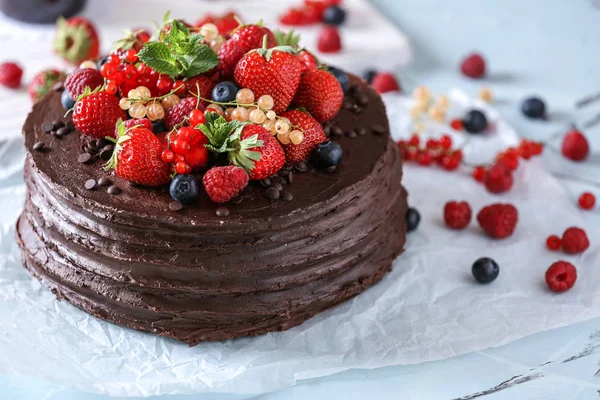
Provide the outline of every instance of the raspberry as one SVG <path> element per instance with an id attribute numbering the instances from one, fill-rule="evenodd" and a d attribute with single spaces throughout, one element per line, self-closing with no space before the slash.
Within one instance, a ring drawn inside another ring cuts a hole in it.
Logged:
<path id="1" fill-rule="evenodd" d="M 382 94 L 388 92 L 397 91 L 401 91 L 400 87 L 396 79 L 391 73 L 385 73 L 377 73 L 372 80 L 371 85 L 378 93 Z"/>
<path id="2" fill-rule="evenodd" d="M 478 212 L 477 219 L 481 227 L 489 236 L 500 239 L 508 237 L 512 235 L 516 227 L 518 220 L 518 210 L 511 204 L 505 204 L 497 203 L 485 207 Z"/>
<path id="3" fill-rule="evenodd" d="M 220 203 L 226 202 L 234 197 L 248 184 L 249 178 L 247 173 L 243 168 L 234 166 L 226 166 L 224 167 L 213 167 L 207 171 L 203 178 L 203 184 L 208 195 L 213 202 Z"/>
<path id="4" fill-rule="evenodd" d="M 469 224 L 472 216 L 472 212 L 470 207 L 467 202 L 460 202 L 453 201 L 446 203 L 444 210 L 444 219 L 447 226 L 451 228 L 460 230 L 466 228 Z"/>
<path id="5" fill-rule="evenodd" d="M 481 55 L 477 53 L 473 53 L 466 57 L 461 63 L 460 68 L 463 74 L 468 77 L 473 78 L 480 78 L 484 76 L 486 68 L 485 61 Z"/>
<path id="6" fill-rule="evenodd" d="M 552 235 L 547 238 L 546 243 L 547 248 L 553 251 L 556 251 L 560 249 L 562 245 L 562 242 L 560 238 L 556 235 Z"/>
<path id="7" fill-rule="evenodd" d="M 104 79 L 100 71 L 90 68 L 79 68 L 68 75 L 65 81 L 65 87 L 69 94 L 73 99 L 77 99 L 84 91 L 86 87 L 90 87 L 91 91 L 104 84 Z"/>
<path id="8" fill-rule="evenodd" d="M 338 29 L 334 26 L 326 26 L 321 29 L 318 35 L 318 41 L 317 46 L 319 51 L 323 53 L 335 53 L 341 51 L 342 45 L 340 35 Z"/>
<path id="9" fill-rule="evenodd" d="M 14 89 L 18 88 L 21 84 L 21 80 L 23 73 L 23 71 L 21 67 L 15 63 L 11 62 L 5 62 L 0 65 L 0 84 L 4 86 L 9 88 Z"/>
<path id="10" fill-rule="evenodd" d="M 579 197 L 578 202 L 581 208 L 587 210 L 591 210 L 594 206 L 596 201 L 595 197 L 592 193 L 586 192 Z"/>
<path id="11" fill-rule="evenodd" d="M 165 125 L 169 131 L 175 126 L 183 122 L 184 118 L 188 117 L 192 110 L 197 108 L 202 109 L 202 106 L 196 107 L 199 101 L 194 97 L 186 97 L 174 106 L 170 108 L 166 111 L 164 119 Z"/>
<path id="12" fill-rule="evenodd" d="M 589 145 L 587 140 L 585 136 L 579 131 L 574 129 L 566 134 L 563 141 L 561 149 L 562 153 L 565 157 L 570 159 L 574 161 L 582 161 L 588 156 L 589 152 Z"/>
<path id="13" fill-rule="evenodd" d="M 557 261 L 550 266 L 546 272 L 545 277 L 546 282 L 550 290 L 554 292 L 563 292 L 569 290 L 574 284 L 577 278 L 577 272 L 575 267 L 570 263 L 566 261 Z"/>
<path id="14" fill-rule="evenodd" d="M 562 237 L 562 246 L 564 251 L 569 254 L 575 254 L 580 253 L 586 250 L 590 246 L 589 240 L 584 230 L 576 227 L 571 227 L 566 229 Z"/>
<path id="15" fill-rule="evenodd" d="M 132 119 L 126 120 L 123 122 L 126 129 L 130 129 L 136 126 L 140 125 L 145 128 L 152 131 L 152 123 L 149 119 L 145 118 L 141 118 L 143 119 Z M 115 132 L 116 134 L 116 129 Z"/>
<path id="16" fill-rule="evenodd" d="M 492 193 L 497 194 L 502 193 L 508 191 L 512 187 L 513 183 L 513 178 L 512 173 L 508 167 L 502 162 L 498 162 L 491 167 L 487 172 L 484 179 L 484 184 L 487 190 Z"/>

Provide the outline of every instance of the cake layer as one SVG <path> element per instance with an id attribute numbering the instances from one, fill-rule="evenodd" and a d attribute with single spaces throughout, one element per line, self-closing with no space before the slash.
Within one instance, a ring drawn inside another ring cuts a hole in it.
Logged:
<path id="1" fill-rule="evenodd" d="M 216 206 L 204 195 L 198 203 L 179 211 L 169 210 L 170 198 L 166 190 L 136 187 L 110 174 L 110 179 L 124 191 L 118 195 L 111 195 L 103 188 L 85 190 L 84 181 L 107 176 L 99 162 L 85 165 L 77 163 L 82 143 L 77 133 L 58 139 L 41 132 L 41 123 L 61 118 L 60 93 L 52 93 L 35 106 L 24 127 L 27 154 L 25 176 L 28 192 L 25 209 L 16 227 L 25 266 L 57 294 L 93 315 L 136 329 L 173 337 L 191 344 L 206 340 L 219 340 L 286 329 L 327 308 L 346 300 L 381 279 L 401 250 L 405 239 L 406 194 L 401 185 L 401 163 L 396 146 L 390 141 L 384 107 L 378 95 L 357 78 L 352 76 L 353 87 L 346 97 L 347 105 L 331 123 L 331 131 L 355 133 L 331 138 L 342 145 L 344 156 L 334 173 L 310 169 L 304 173 L 295 173 L 292 183 L 282 182 L 295 198 L 290 202 L 268 200 L 261 184 L 255 183 L 244 190 L 241 203 L 227 205 L 230 213 L 226 218 L 215 215 Z M 33 144 L 41 140 L 46 142 L 47 152 L 32 151 Z M 361 111 L 351 108 L 358 94 L 363 95 Z"/>

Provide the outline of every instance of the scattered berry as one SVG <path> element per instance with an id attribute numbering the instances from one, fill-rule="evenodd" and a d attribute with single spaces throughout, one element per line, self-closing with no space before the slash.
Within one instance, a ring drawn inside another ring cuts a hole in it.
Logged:
<path id="1" fill-rule="evenodd" d="M 544 102 L 540 98 L 532 97 L 525 100 L 522 104 L 521 109 L 524 115 L 530 118 L 535 119 L 541 119 L 545 118 L 546 112 L 546 107 Z"/>
<path id="2" fill-rule="evenodd" d="M 331 6 L 326 8 L 323 14 L 322 19 L 325 24 L 338 26 L 343 24 L 346 18 L 346 11 L 342 8 L 338 6 Z"/>
<path id="3" fill-rule="evenodd" d="M 199 196 L 199 185 L 197 180 L 194 175 L 181 174 L 183 175 L 176 175 L 171 182 L 169 190 L 171 196 L 174 200 L 184 204 L 188 204 L 193 202 L 197 200 Z"/>
<path id="4" fill-rule="evenodd" d="M 54 48 L 55 52 L 61 56 L 67 61 L 75 65 L 77 65 L 86 60 L 97 59 L 99 52 L 99 39 L 94 25 L 88 20 L 82 17 L 74 17 L 66 20 L 62 17 L 57 20 L 57 27 Z"/>
<path id="5" fill-rule="evenodd" d="M 483 182 L 486 188 L 490 193 L 499 194 L 510 190 L 513 185 L 514 179 L 511 171 L 503 162 L 498 162 L 491 167 L 486 173 Z"/>
<path id="6" fill-rule="evenodd" d="M 249 179 L 248 175 L 243 168 L 235 166 L 226 166 L 222 167 L 214 167 L 208 170 L 205 174 L 202 181 L 206 192 L 212 201 L 218 203 L 223 203 L 228 201 L 237 195 L 247 186 Z"/>
<path id="7" fill-rule="evenodd" d="M 570 159 L 574 161 L 582 161 L 588 156 L 589 152 L 589 146 L 588 142 L 586 138 L 579 130 L 573 129 L 565 135 L 562 145 L 561 149 L 562 153 L 565 157 Z"/>
<path id="8" fill-rule="evenodd" d="M 84 91 L 87 86 L 90 90 L 94 90 L 104 84 L 104 78 L 98 70 L 87 68 L 79 68 L 68 74 L 68 75 L 65 81 L 65 88 L 73 99 L 77 99 Z"/>
<path id="9" fill-rule="evenodd" d="M 478 212 L 477 219 L 479 224 L 484 231 L 491 237 L 500 239 L 508 237 L 512 235 L 516 227 L 518 220 L 518 210 L 511 204 L 503 204 L 497 203 L 485 207 Z"/>
<path id="10" fill-rule="evenodd" d="M 556 235 L 552 235 L 548 237 L 546 241 L 546 245 L 549 250 L 556 251 L 560 249 L 562 245 L 562 241 L 561 238 Z"/>
<path id="11" fill-rule="evenodd" d="M 589 192 L 585 192 L 579 197 L 578 202 L 581 208 L 586 210 L 590 210 L 594 208 L 596 200 L 594 195 L 593 194 Z"/>
<path id="12" fill-rule="evenodd" d="M 566 261 L 557 261 L 549 267 L 545 274 L 545 280 L 550 290 L 554 292 L 563 292 L 572 288 L 577 278 L 577 272 L 575 267 L 570 263 Z"/>
<path id="13" fill-rule="evenodd" d="M 72 109 L 75 105 L 75 101 L 69 94 L 67 90 L 64 90 L 61 95 L 61 103 L 64 109 L 68 110 Z"/>
<path id="14" fill-rule="evenodd" d="M 499 266 L 492 258 L 484 257 L 479 259 L 473 264 L 472 269 L 472 273 L 476 281 L 480 283 L 485 284 L 489 283 L 495 280 L 499 274 Z"/>
<path id="15" fill-rule="evenodd" d="M 486 71 L 486 64 L 484 58 L 480 54 L 474 53 L 466 57 L 461 63 L 460 68 L 463 74 L 468 77 L 473 78 L 480 78 L 484 76 Z"/>
<path id="16" fill-rule="evenodd" d="M 72 119 L 76 127 L 81 133 L 97 138 L 103 138 L 113 135 L 115 125 L 119 119 L 125 119 L 124 111 L 119 106 L 119 102 L 118 98 L 105 92 L 96 92 L 82 98 L 75 103 Z"/>
<path id="17" fill-rule="evenodd" d="M 326 169 L 330 167 L 338 165 L 341 160 L 343 153 L 343 151 L 340 145 L 335 142 L 327 141 L 322 143 L 321 143 L 312 151 L 311 160 L 314 165 L 318 168 L 322 169 Z"/>
<path id="18" fill-rule="evenodd" d="M 217 84 L 214 88 L 212 92 L 212 100 L 218 102 L 223 102 L 225 103 L 234 101 L 236 97 L 236 93 L 241 89 L 234 83 L 229 81 L 224 81 Z"/>
<path id="19" fill-rule="evenodd" d="M 575 227 L 571 227 L 566 229 L 562 237 L 562 247 L 565 252 L 569 254 L 576 254 L 580 253 L 584 251 L 589 247 L 590 243 L 588 238 L 584 230 L 580 228 Z"/>
<path id="20" fill-rule="evenodd" d="M 47 69 L 42 71 L 41 71 L 33 77 L 28 87 L 28 93 L 31 99 L 34 103 L 40 100 L 44 95 L 50 91 L 52 87 L 57 81 L 61 81 L 65 79 L 65 74 L 61 71 L 54 69 Z"/>
<path id="21" fill-rule="evenodd" d="M 469 224 L 471 220 L 472 214 L 471 208 L 467 202 L 460 202 L 452 201 L 447 203 L 444 208 L 444 219 L 447 226 L 453 229 L 460 230 L 466 228 Z"/>
<path id="22" fill-rule="evenodd" d="M 488 127 L 488 122 L 485 114 L 478 110 L 471 110 L 466 114 L 462 120 L 462 125 L 467 132 L 472 133 L 479 133 L 484 131 Z"/>
<path id="23" fill-rule="evenodd" d="M 343 91 L 346 91 L 349 85 L 349 77 L 347 73 L 343 70 L 332 66 L 328 66 L 328 70 L 337 80 L 342 88 Z"/>
<path id="24" fill-rule="evenodd" d="M 302 75 L 296 94 L 293 100 L 294 105 L 305 108 L 314 118 L 323 123 L 334 117 L 340 111 L 344 97 L 344 93 L 341 86 L 336 78 L 332 73 L 322 70 L 314 70 L 316 71 L 307 72 Z"/>
<path id="25" fill-rule="evenodd" d="M 406 214 L 407 232 L 411 232 L 417 229 L 418 226 L 421 218 L 419 213 L 415 208 L 409 207 Z"/>
<path id="26" fill-rule="evenodd" d="M 462 120 L 458 119 L 455 119 L 451 121 L 450 125 L 454 130 L 458 131 L 462 131 L 463 129 L 463 124 Z"/>
<path id="27" fill-rule="evenodd" d="M 284 144 L 285 156 L 288 163 L 307 162 L 313 151 L 319 144 L 327 141 L 327 137 L 324 132 L 322 125 L 308 113 L 298 110 L 292 110 L 283 114 L 282 117 L 288 119 L 292 125 L 298 127 L 302 130 L 304 138 L 300 144 Z"/>
<path id="28" fill-rule="evenodd" d="M 8 88 L 15 89 L 21 86 L 21 82 L 23 71 L 20 66 L 13 62 L 5 62 L 0 65 L 0 84 Z"/>
<path id="29" fill-rule="evenodd" d="M 399 85 L 394 75 L 390 73 L 380 72 L 375 75 L 372 80 L 371 85 L 375 91 L 381 94 L 389 92 L 397 91 L 401 90 Z"/>
<path id="30" fill-rule="evenodd" d="M 318 50 L 323 53 L 334 53 L 338 52 L 342 50 L 342 44 L 340 35 L 338 29 L 334 26 L 324 26 L 321 30 L 318 35 L 318 39 L 317 46 Z"/>

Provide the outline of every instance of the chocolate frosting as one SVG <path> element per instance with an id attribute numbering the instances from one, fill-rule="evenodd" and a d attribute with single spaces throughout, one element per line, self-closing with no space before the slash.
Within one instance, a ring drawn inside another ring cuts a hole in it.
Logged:
<path id="1" fill-rule="evenodd" d="M 405 240 L 406 193 L 401 184 L 401 161 L 396 147 L 391 140 L 384 106 L 379 96 L 357 77 L 351 76 L 351 87 L 345 97 L 346 105 L 330 124 L 343 132 L 365 128 L 367 135 L 347 135 L 331 137 L 343 147 L 344 157 L 333 173 L 310 168 L 304 173 L 295 173 L 293 183 L 283 185 L 294 197 L 293 201 L 269 200 L 265 195 L 265 188 L 254 182 L 244 189 L 240 204 L 226 204 L 230 214 L 224 218 L 214 213 L 219 207 L 203 193 L 197 203 L 175 212 L 168 207 L 172 201 L 167 190 L 135 186 L 102 169 L 101 161 L 81 165 L 76 161 L 81 152 L 81 138 L 78 132 L 58 139 L 42 131 L 41 124 L 54 120 L 68 121 L 60 102 L 60 93 L 52 92 L 35 105 L 24 126 L 26 150 L 25 177 L 27 196 L 25 208 L 17 223 L 17 238 L 26 268 L 57 295 L 93 315 L 127 327 L 171 337 L 193 345 L 202 341 L 228 339 L 290 328 L 364 290 L 381 279 L 403 247 Z M 88 191 L 83 184 L 90 179 L 98 180 L 107 175 L 123 192 L 113 196 L 102 186 Z M 358 93 L 366 96 L 368 103 L 352 108 Z M 45 143 L 45 151 L 33 151 L 33 145 L 41 140 Z M 373 132 L 374 125 L 383 127 L 384 133 Z"/>

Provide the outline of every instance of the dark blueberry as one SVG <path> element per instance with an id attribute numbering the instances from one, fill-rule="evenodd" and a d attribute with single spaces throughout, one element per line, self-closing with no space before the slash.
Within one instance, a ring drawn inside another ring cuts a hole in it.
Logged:
<path id="1" fill-rule="evenodd" d="M 465 116 L 462 121 L 465 130 L 470 133 L 478 133 L 483 132 L 487 128 L 488 124 L 486 116 L 484 113 L 478 110 L 470 110 Z"/>
<path id="2" fill-rule="evenodd" d="M 162 133 L 167 131 L 166 127 L 163 120 L 152 121 L 152 131 L 156 134 Z"/>
<path id="3" fill-rule="evenodd" d="M 364 71 L 362 75 L 363 79 L 370 85 L 373 80 L 373 79 L 377 73 L 377 71 L 373 69 L 368 69 Z"/>
<path id="4" fill-rule="evenodd" d="M 175 176 L 175 177 L 171 183 L 169 191 L 173 199 L 181 203 L 190 203 L 198 199 L 199 193 L 199 185 L 197 180 L 194 175 L 189 175 L 183 174 Z"/>
<path id="5" fill-rule="evenodd" d="M 409 207 L 406 214 L 407 232 L 411 232 L 417 229 L 418 226 L 421 218 L 419 213 L 415 208 Z"/>
<path id="6" fill-rule="evenodd" d="M 330 167 L 335 166 L 341 161 L 343 153 L 341 146 L 335 142 L 329 141 L 321 143 L 312 151 L 311 157 L 311 161 L 315 164 L 315 166 L 321 169 L 326 169 Z"/>
<path id="7" fill-rule="evenodd" d="M 489 283 L 495 280 L 499 273 L 499 266 L 494 260 L 490 258 L 485 257 L 479 259 L 473 264 L 472 269 L 472 273 L 477 282 L 482 283 Z"/>
<path id="8" fill-rule="evenodd" d="M 240 89 L 234 82 L 224 81 L 217 84 L 214 88 L 212 92 L 212 100 L 218 102 L 230 102 L 234 101 L 237 93 Z"/>
<path id="9" fill-rule="evenodd" d="M 348 87 L 349 83 L 349 78 L 348 74 L 344 71 L 340 69 L 335 67 L 329 66 L 328 69 L 331 74 L 333 74 L 340 84 L 344 92 L 345 91 L 346 91 Z"/>
<path id="10" fill-rule="evenodd" d="M 343 24 L 346 18 L 346 11 L 342 8 L 338 6 L 331 6 L 324 10 L 322 20 L 325 24 L 334 25 L 338 26 Z"/>
<path id="11" fill-rule="evenodd" d="M 545 103 L 539 98 L 535 97 L 532 97 L 527 99 L 523 102 L 521 107 L 523 114 L 530 118 L 541 119 L 545 117 L 546 111 Z"/>
<path id="12" fill-rule="evenodd" d="M 76 101 L 72 99 L 67 90 L 66 90 L 62 92 L 61 97 L 61 102 L 65 110 L 68 110 L 74 107 Z"/>
<path id="13" fill-rule="evenodd" d="M 108 58 L 108 56 L 107 56 L 100 58 L 97 63 L 97 67 L 99 71 L 106 62 L 107 62 Z"/>

